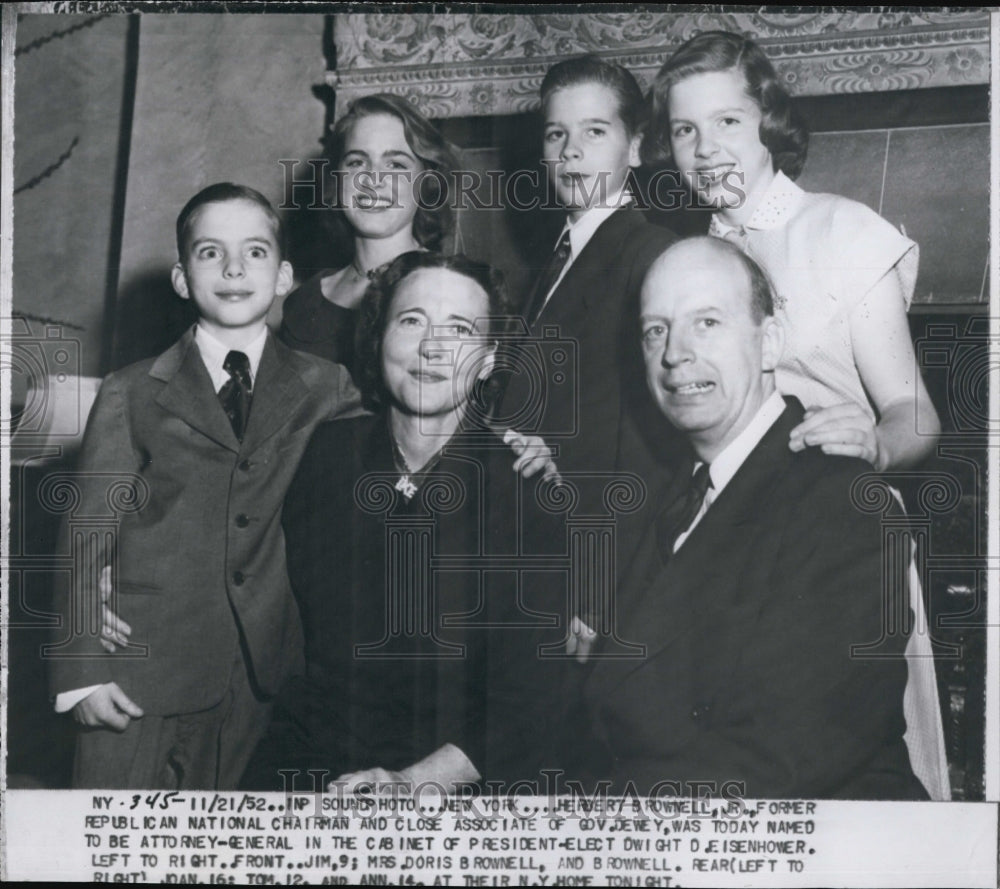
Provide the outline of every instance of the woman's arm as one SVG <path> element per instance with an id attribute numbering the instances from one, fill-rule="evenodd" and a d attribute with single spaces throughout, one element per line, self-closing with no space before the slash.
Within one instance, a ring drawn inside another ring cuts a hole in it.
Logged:
<path id="1" fill-rule="evenodd" d="M 476 782 L 482 777 L 476 768 L 461 749 L 450 743 L 446 743 L 423 759 L 400 771 L 392 771 L 381 768 L 372 768 L 342 775 L 328 786 L 328 790 L 342 789 L 347 792 L 353 792 L 364 786 L 370 787 L 371 792 L 390 791 L 394 788 L 398 791 L 412 792 L 414 787 L 421 785 L 435 785 L 447 792 L 455 791 L 459 785 Z"/>
<path id="2" fill-rule="evenodd" d="M 907 468 L 918 463 L 932 453 L 940 431 L 940 423 L 917 366 L 906 315 L 902 288 L 894 272 L 883 277 L 850 314 L 850 329 L 854 358 L 863 384 L 876 408 L 879 420 L 875 425 L 859 405 L 841 404 L 807 412 L 805 421 L 792 431 L 790 443 L 791 450 L 800 450 L 806 446 L 820 446 L 825 453 L 862 457 L 880 471 Z"/>

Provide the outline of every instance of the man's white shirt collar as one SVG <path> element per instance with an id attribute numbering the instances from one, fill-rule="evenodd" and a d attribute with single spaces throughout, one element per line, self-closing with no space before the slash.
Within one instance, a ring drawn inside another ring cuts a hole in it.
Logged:
<path id="1" fill-rule="evenodd" d="M 622 188 L 608 196 L 607 201 L 598 206 L 591 207 L 580 218 L 573 222 L 567 219 L 562 232 L 569 231 L 571 250 L 571 259 L 567 267 L 578 257 L 601 224 L 605 221 L 615 212 L 633 202 L 633 196 Z"/>
<path id="2" fill-rule="evenodd" d="M 786 405 L 780 393 L 775 391 L 765 401 L 748 424 L 733 441 L 728 444 L 710 464 L 710 473 L 711 485 L 706 492 L 702 505 L 686 531 L 678 535 L 674 544 L 674 552 L 676 552 L 701 520 L 710 506 L 732 479 L 755 448 L 785 410 Z M 704 462 L 699 460 L 695 465 L 695 469 Z"/>
<path id="3" fill-rule="evenodd" d="M 723 450 L 710 464 L 710 473 L 712 484 L 707 499 L 714 500 L 728 484 L 768 431 L 778 419 L 785 409 L 786 405 L 780 393 L 775 391 L 768 397 L 748 424 Z"/>
<path id="4" fill-rule="evenodd" d="M 227 355 L 234 348 L 221 342 L 213 336 L 200 324 L 195 325 L 195 343 L 212 380 L 215 391 L 219 392 L 230 378 L 229 374 L 223 367 Z M 250 363 L 251 383 L 255 382 L 267 336 L 266 326 L 255 339 L 238 350 L 247 355 Z"/>

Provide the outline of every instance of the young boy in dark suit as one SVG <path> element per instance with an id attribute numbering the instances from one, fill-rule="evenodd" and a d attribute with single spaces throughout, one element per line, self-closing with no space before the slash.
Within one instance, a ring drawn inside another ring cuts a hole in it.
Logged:
<path id="1" fill-rule="evenodd" d="M 171 276 L 178 295 L 195 302 L 201 319 L 168 352 L 110 375 L 103 384 L 89 420 L 76 479 L 80 501 L 75 516 L 110 516 L 110 486 L 125 484 L 131 508 L 117 520 L 117 534 L 84 548 L 67 588 L 57 592 L 57 608 L 63 619 L 48 652 L 57 711 L 72 710 L 81 727 L 74 766 L 74 787 L 221 789 L 234 788 L 270 714 L 270 698 L 288 676 L 302 666 L 302 629 L 287 577 L 280 514 L 285 492 L 313 430 L 319 422 L 355 412 L 360 401 L 344 367 L 288 349 L 269 333 L 264 320 L 273 301 L 292 286 L 292 268 L 282 257 L 282 225 L 266 197 L 247 187 L 222 182 L 204 189 L 189 201 L 177 220 L 178 261 Z M 118 615 L 131 631 L 130 645 L 110 655 L 102 653 L 100 635 L 80 628 L 97 627 Z M 108 619 L 97 587 L 108 566 L 113 567 L 114 591 Z M 69 525 L 64 539 L 75 541 L 83 538 Z"/>
<path id="2" fill-rule="evenodd" d="M 662 439 L 648 427 L 659 423 L 646 391 L 639 353 L 638 293 L 649 264 L 676 238 L 671 232 L 647 222 L 632 195 L 644 110 L 642 93 L 629 71 L 590 55 L 558 63 L 548 70 L 540 89 L 543 121 L 543 158 L 557 201 L 567 211 L 564 228 L 522 309 L 533 342 L 543 343 L 548 336 L 573 341 L 576 362 L 544 367 L 545 383 L 539 391 L 527 364 L 515 363 L 500 411 L 504 420 L 522 431 L 536 432 L 550 445 L 559 447 L 557 464 L 562 474 L 631 471 L 647 479 L 662 462 Z M 552 350 L 541 350 L 547 361 Z"/>
<path id="3" fill-rule="evenodd" d="M 634 171 L 638 164 L 644 114 L 643 93 L 628 70 L 590 55 L 556 63 L 545 75 L 540 90 L 543 131 L 542 155 L 556 199 L 566 213 L 564 227 L 521 310 L 530 333 L 509 358 L 511 371 L 497 419 L 524 432 L 535 433 L 558 452 L 555 461 L 562 477 L 578 491 L 576 513 L 607 517 L 615 480 L 628 473 L 639 478 L 637 501 L 652 502 L 670 467 L 672 434 L 648 395 L 640 353 L 639 290 L 651 262 L 676 239 L 673 233 L 648 222 L 638 206 Z M 604 548 L 586 590 L 572 590 L 567 614 L 579 633 L 614 635 L 617 592 L 611 581 L 618 566 L 626 565 L 642 524 L 638 514 L 616 514 L 613 545 Z M 572 769 L 574 718 L 567 716 L 561 721 L 569 734 L 540 741 L 552 751 L 546 766 Z M 570 669 L 565 688 L 546 691 L 553 701 L 575 702 L 572 686 L 580 677 Z M 575 651 L 576 636 L 569 637 L 568 651 Z"/>

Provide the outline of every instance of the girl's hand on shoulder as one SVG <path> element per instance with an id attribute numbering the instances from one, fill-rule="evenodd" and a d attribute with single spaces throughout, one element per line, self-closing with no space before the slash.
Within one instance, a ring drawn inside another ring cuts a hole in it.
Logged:
<path id="1" fill-rule="evenodd" d="M 558 480 L 559 474 L 553 456 L 553 451 L 544 441 L 541 437 L 519 433 L 512 429 L 507 429 L 502 440 L 511 447 L 517 457 L 513 465 L 514 471 L 518 472 L 525 478 L 530 478 L 539 472 L 543 472 L 543 478 Z"/>
<path id="2" fill-rule="evenodd" d="M 824 408 L 812 408 L 806 411 L 803 421 L 790 432 L 789 446 L 791 450 L 797 452 L 809 447 L 820 447 L 824 453 L 862 458 L 878 470 L 881 454 L 874 420 L 855 403 L 842 403 Z"/>

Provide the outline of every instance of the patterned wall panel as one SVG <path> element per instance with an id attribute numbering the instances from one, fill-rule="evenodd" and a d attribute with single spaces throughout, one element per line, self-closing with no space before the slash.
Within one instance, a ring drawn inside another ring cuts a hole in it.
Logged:
<path id="1" fill-rule="evenodd" d="M 679 44 L 703 30 L 722 29 L 745 33 L 758 40 L 772 59 L 791 92 L 800 95 L 851 93 L 987 83 L 989 75 L 989 13 L 984 11 L 893 11 L 887 7 L 881 11 L 801 12 L 615 12 L 520 15 L 508 14 L 407 14 L 375 13 L 340 15 L 335 22 L 337 69 L 328 73 L 327 82 L 337 90 L 338 115 L 353 97 L 383 91 L 407 96 L 431 117 L 448 117 L 519 113 L 533 108 L 543 74 L 555 60 L 593 51 L 630 69 L 646 88 L 662 63 Z"/>

